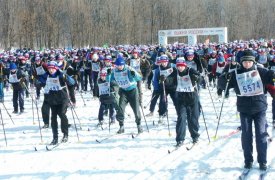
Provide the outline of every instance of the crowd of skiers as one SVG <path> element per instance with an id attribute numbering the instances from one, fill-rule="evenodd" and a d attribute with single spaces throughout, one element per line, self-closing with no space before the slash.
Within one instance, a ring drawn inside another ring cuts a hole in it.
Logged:
<path id="1" fill-rule="evenodd" d="M 203 102 L 200 102 L 199 93 L 201 88 L 215 87 L 220 98 L 224 91 L 224 98 L 229 98 L 229 89 L 234 88 L 237 98 L 237 110 L 240 114 L 240 118 L 242 133 L 242 145 L 245 161 L 245 168 L 251 168 L 253 161 L 253 138 L 252 123 L 254 121 L 258 164 L 263 171 L 267 169 L 267 122 L 266 118 L 267 102 L 266 92 L 270 92 L 270 96 L 275 97 L 275 77 L 274 73 L 275 67 L 275 41 L 258 41 L 252 40 L 218 44 L 214 43 L 191 46 L 181 43 L 171 44 L 167 46 L 151 45 L 136 46 L 124 45 L 114 46 L 106 48 L 98 47 L 78 49 L 48 49 L 40 51 L 25 48 L 12 51 L 6 51 L 0 54 L 0 101 L 4 104 L 4 88 L 8 89 L 12 85 L 14 113 L 24 113 L 24 96 L 30 97 L 30 88 L 36 90 L 36 96 L 31 98 L 40 99 L 40 89 L 44 89 L 44 98 L 41 110 L 44 124 L 43 128 L 48 128 L 51 122 L 53 137 L 51 144 L 58 144 L 58 131 L 57 114 L 61 119 L 61 130 L 63 134 L 62 142 L 68 142 L 68 131 L 69 123 L 66 114 L 67 108 L 76 106 L 75 91 L 84 92 L 91 91 L 94 99 L 99 98 L 98 126 L 102 126 L 104 113 L 109 110 L 110 123 L 118 122 L 120 127 L 117 133 L 124 133 L 125 108 L 129 102 L 134 114 L 138 133 L 143 133 L 143 128 L 141 122 L 142 117 L 140 111 L 142 106 L 144 86 L 152 92 L 148 117 L 153 116 L 159 98 L 158 110 L 159 124 L 163 124 L 168 115 L 168 94 L 172 100 L 177 114 L 176 131 L 176 146 L 180 147 L 184 143 L 187 126 L 194 144 L 199 141 L 199 118 L 202 111 Z M 275 127 L 275 100 L 272 101 L 273 124 Z M 51 121 L 49 118 L 51 109 Z"/>

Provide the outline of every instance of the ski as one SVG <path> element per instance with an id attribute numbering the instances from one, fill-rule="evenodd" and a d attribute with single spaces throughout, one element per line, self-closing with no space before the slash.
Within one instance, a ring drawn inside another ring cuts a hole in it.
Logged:
<path id="1" fill-rule="evenodd" d="M 96 139 L 97 144 L 98 143 L 101 143 L 114 137 L 116 137 L 120 135 L 130 135 L 126 133 L 117 134 L 116 132 L 116 134 L 112 134 L 104 138 L 100 139 Z"/>
<path id="2" fill-rule="evenodd" d="M 216 141 L 222 139 L 226 139 L 232 137 L 234 135 L 240 133 L 238 132 L 242 132 L 241 131 L 239 128 L 235 130 L 230 132 L 230 133 L 227 134 L 222 136 L 216 137 L 213 138 L 213 141 Z"/>
<path id="3" fill-rule="evenodd" d="M 137 133 L 139 134 L 132 134 L 132 139 L 134 139 L 138 137 L 141 133 Z"/>
<path id="4" fill-rule="evenodd" d="M 242 173 L 241 174 L 238 179 L 240 180 L 244 180 L 248 178 L 247 177 L 250 171 L 250 169 L 244 169 Z"/>
<path id="5" fill-rule="evenodd" d="M 260 180 L 264 180 L 267 174 L 267 170 L 263 171 L 264 170 L 260 170 L 259 178 L 258 179 Z"/>
<path id="6" fill-rule="evenodd" d="M 61 143 L 57 143 L 56 145 L 46 145 L 46 149 L 47 151 L 51 151 L 59 146 Z"/>
<path id="7" fill-rule="evenodd" d="M 194 147 L 199 144 L 198 143 L 197 141 L 196 143 L 192 143 L 192 145 L 188 147 L 185 148 L 189 151 Z"/>
<path id="8" fill-rule="evenodd" d="M 171 150 L 168 150 L 168 154 L 170 154 L 178 150 L 180 147 L 177 147 L 177 146 Z"/>

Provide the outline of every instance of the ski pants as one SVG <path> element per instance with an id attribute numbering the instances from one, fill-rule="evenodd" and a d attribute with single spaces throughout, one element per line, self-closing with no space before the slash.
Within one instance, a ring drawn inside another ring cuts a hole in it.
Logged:
<path id="1" fill-rule="evenodd" d="M 266 111 L 262 111 L 254 114 L 248 114 L 240 112 L 241 125 L 242 129 L 242 133 L 241 137 L 243 153 L 244 155 L 245 163 L 248 163 L 253 162 L 253 137 L 252 124 L 254 120 L 255 131 L 256 145 L 257 155 L 257 159 L 258 163 L 267 163 L 267 126 L 266 115 Z"/>
<path id="2" fill-rule="evenodd" d="M 186 140 L 185 139 L 186 133 L 186 125 L 188 125 L 188 129 L 193 140 L 198 139 L 198 137 L 201 135 L 198 133 L 199 129 L 199 125 L 200 105 L 198 99 L 198 97 L 192 105 L 187 105 L 187 106 L 182 103 L 178 103 L 177 117 L 176 130 L 176 140 L 177 142 Z"/>
<path id="3" fill-rule="evenodd" d="M 140 125 L 141 123 L 141 117 L 139 100 L 139 96 L 137 88 L 135 88 L 133 89 L 128 91 L 121 89 L 119 91 L 120 98 L 119 99 L 119 105 L 117 113 L 116 118 L 119 123 L 120 126 L 124 125 L 125 113 L 125 109 L 128 103 L 129 103 L 134 113 L 135 117 L 135 121 L 137 125 Z"/>
<path id="4" fill-rule="evenodd" d="M 61 130 L 64 135 L 68 135 L 68 119 L 66 115 L 67 109 L 67 103 L 63 103 L 63 104 L 54 105 L 50 105 L 51 111 L 52 112 L 51 117 L 51 124 L 53 136 L 53 138 L 58 138 L 58 129 L 57 114 L 60 118 L 61 122 Z"/>

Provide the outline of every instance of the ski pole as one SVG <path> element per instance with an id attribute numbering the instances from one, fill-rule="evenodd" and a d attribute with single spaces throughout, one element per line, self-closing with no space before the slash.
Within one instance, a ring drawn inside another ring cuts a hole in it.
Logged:
<path id="1" fill-rule="evenodd" d="M 73 106 L 71 104 L 71 110 L 73 119 L 76 132 L 76 133 L 78 140 L 79 141 L 80 141 L 79 138 L 78 131 L 76 125 L 74 114 L 73 110 Z"/>
<path id="2" fill-rule="evenodd" d="M 205 127 L 207 134 L 209 142 L 210 144 L 210 139 L 207 126 L 206 123 L 206 122 L 204 114 L 203 109 L 199 101 L 199 104 L 202 114 L 204 122 Z"/>
<path id="3" fill-rule="evenodd" d="M 69 100 L 69 105 L 70 103 L 72 114 L 73 112 L 76 116 L 79 122 L 80 129 L 82 129 L 80 119 L 79 119 L 77 114 L 72 103 L 70 99 L 68 86 L 66 83 L 66 89 Z M 75 123 L 75 128 L 76 128 L 76 124 Z M 75 118 L 74 121 L 75 122 Z M 74 119 L 74 116 L 73 117 Z"/>
<path id="4" fill-rule="evenodd" d="M 153 95 L 149 102 L 148 101 L 147 105 L 144 106 L 144 109 L 148 108 L 147 107 L 152 101 L 156 96 L 156 95 L 157 94 Z"/>
<path id="5" fill-rule="evenodd" d="M 36 107 L 38 120 L 38 124 L 40 133 L 41 143 L 43 143 L 42 133 L 41 128 L 39 115 L 39 111 L 37 101 L 34 100 L 33 96 L 29 91 L 28 87 L 26 85 L 24 81 L 22 84 L 24 88 L 25 87 L 27 92 L 29 93 L 32 100 L 32 103 L 33 101 Z M 34 113 L 33 114 L 34 116 Z"/>
<path id="6" fill-rule="evenodd" d="M 145 119 L 144 111 L 142 107 L 142 102 L 140 105 L 142 112 L 145 122 L 148 133 L 149 133 L 149 130 L 146 118 Z"/>
<path id="7" fill-rule="evenodd" d="M 83 97 L 82 92 L 80 92 L 81 99 L 83 100 L 84 106 L 86 106 L 86 103 Z"/>
<path id="8" fill-rule="evenodd" d="M 13 124 L 15 124 L 12 118 L 5 105 L 4 102 L 2 102 L 3 106 L 11 120 Z"/>
<path id="9" fill-rule="evenodd" d="M 214 138 L 217 138 L 217 132 L 218 130 L 221 117 L 223 107 L 225 98 L 225 92 L 224 94 L 221 107 L 219 116 L 218 121 L 217 127 L 216 130 Z M 226 92 L 228 88 L 229 82 L 230 79 L 227 79 L 227 81 L 225 91 Z"/>
<path id="10" fill-rule="evenodd" d="M 216 115 L 217 120 L 218 119 L 218 115 L 216 109 L 212 96 L 212 94 L 211 94 L 208 82 L 206 82 L 206 85 L 210 96 L 213 107 Z"/>
<path id="11" fill-rule="evenodd" d="M 168 114 L 168 103 L 166 94 L 164 82 L 163 83 L 163 90 L 164 94 L 163 92 L 164 96 L 164 100 L 166 105 L 166 112 L 167 122 L 168 128 L 169 136 L 171 136 L 170 128 Z"/>
<path id="12" fill-rule="evenodd" d="M 5 142 L 7 147 L 7 142 L 5 130 L 4 123 L 2 115 L 1 107 L 0 109 L 0 113 L 1 117 L 2 125 L 4 136 Z"/>

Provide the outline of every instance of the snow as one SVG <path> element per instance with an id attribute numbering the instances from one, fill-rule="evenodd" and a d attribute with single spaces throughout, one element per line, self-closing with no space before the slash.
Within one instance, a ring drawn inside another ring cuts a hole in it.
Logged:
<path id="1" fill-rule="evenodd" d="M 99 103 L 97 99 L 93 99 L 90 93 L 82 94 L 87 106 L 85 106 L 79 93 L 77 93 L 77 105 L 75 109 L 80 121 L 75 117 L 78 136 L 74 127 L 69 128 L 69 142 L 61 145 L 52 151 L 46 151 L 45 147 L 52 141 L 52 129 L 42 129 L 42 143 L 41 140 L 36 109 L 34 105 L 34 120 L 33 115 L 31 98 L 25 98 L 25 113 L 20 115 L 11 114 L 14 126 L 2 104 L 0 106 L 3 117 L 8 145 L 6 147 L 2 126 L 0 132 L 0 179 L 112 179 L 203 179 L 238 179 L 244 165 L 240 138 L 241 132 L 226 138 L 219 138 L 213 141 L 218 120 L 208 90 L 202 89 L 200 95 L 202 106 L 211 141 L 209 144 L 204 124 L 203 115 L 200 116 L 200 143 L 188 152 L 184 146 L 168 155 L 168 150 L 173 150 L 175 143 L 175 129 L 176 113 L 169 97 L 169 114 L 170 136 L 167 125 L 153 126 L 153 121 L 158 122 L 157 110 L 152 118 L 146 118 L 150 133 L 147 132 L 144 120 L 141 121 L 145 132 L 135 139 L 131 138 L 132 133 L 138 133 L 134 120 L 134 116 L 129 104 L 126 109 L 129 115 L 125 121 L 125 134 L 115 136 L 100 143 L 95 140 L 101 140 L 115 133 L 119 128 L 118 122 L 111 127 L 109 135 L 108 124 L 103 125 L 106 129 L 96 128 L 98 108 Z M 236 96 L 231 90 L 229 99 L 225 100 L 218 132 L 218 137 L 226 136 L 240 125 L 236 110 Z M 266 179 L 275 179 L 274 162 L 275 164 L 274 143 L 270 143 L 268 150 L 268 173 Z M 9 113 L 13 112 L 12 100 L 12 90 L 5 91 L 5 105 Z M 249 179 L 258 179 L 259 172 L 254 144 L 254 162 L 252 171 L 249 175 Z M 215 105 L 218 116 L 220 111 L 222 100 L 217 98 L 215 89 L 209 88 Z M 267 119 L 270 126 L 272 121 L 271 106 L 271 98 L 268 94 L 268 104 Z M 147 90 L 144 95 L 144 105 L 148 103 L 151 97 L 151 91 Z M 38 102 L 40 125 L 43 125 L 40 109 L 43 101 Z M 67 113 L 70 123 L 74 124 L 70 107 Z M 191 139 L 188 130 L 185 142 L 189 147 Z M 271 128 L 268 128 L 269 133 L 274 136 Z M 63 137 L 59 127 L 59 138 Z M 148 107 L 144 111 L 146 115 L 149 111 Z M 106 124 L 109 118 L 105 117 Z"/>

